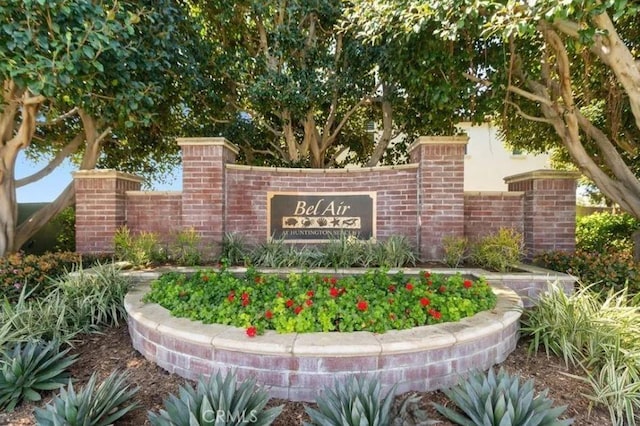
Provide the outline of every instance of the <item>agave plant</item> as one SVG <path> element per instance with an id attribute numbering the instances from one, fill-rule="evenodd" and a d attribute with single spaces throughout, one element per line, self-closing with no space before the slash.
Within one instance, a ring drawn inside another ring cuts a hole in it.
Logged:
<path id="1" fill-rule="evenodd" d="M 255 426 L 264 426 L 272 423 L 282 410 L 282 406 L 264 409 L 269 399 L 267 391 L 257 387 L 255 379 L 248 379 L 238 385 L 234 370 L 224 376 L 219 372 L 207 380 L 202 378 L 198 382 L 195 389 L 188 384 L 179 388 L 179 397 L 171 394 L 164 402 L 164 409 L 157 413 L 149 412 L 148 417 L 152 425 L 157 426 L 232 425 L 251 424 Z"/>
<path id="2" fill-rule="evenodd" d="M 304 408 L 315 425 L 326 426 L 375 426 L 391 425 L 395 426 L 426 425 L 436 424 L 437 422 L 428 419 L 426 412 L 418 408 L 419 397 L 411 394 L 398 404 L 394 405 L 394 387 L 383 397 L 380 383 L 377 378 L 359 377 L 352 377 L 343 382 L 336 382 L 335 387 L 317 398 L 318 410 L 308 407 Z"/>
<path id="3" fill-rule="evenodd" d="M 131 388 L 126 382 L 126 374 L 114 372 L 98 385 L 96 374 L 92 375 L 87 384 L 77 393 L 71 382 L 44 408 L 36 408 L 34 413 L 38 426 L 55 426 L 59 425 L 74 426 L 105 426 L 110 425 L 137 407 L 137 403 L 128 403 L 137 392 L 137 388 Z"/>
<path id="4" fill-rule="evenodd" d="M 69 349 L 61 351 L 58 342 L 45 343 L 40 341 L 30 341 L 25 344 L 17 343 L 9 352 L 8 358 L 0 363 L 0 409 L 11 411 L 23 400 L 32 401 L 41 400 L 40 391 L 54 390 L 64 386 L 68 378 L 67 368 L 75 362 L 75 356 L 66 356 Z"/>
<path id="5" fill-rule="evenodd" d="M 528 380 L 521 386 L 518 376 L 512 376 L 502 369 L 496 375 L 492 368 L 488 373 L 478 372 L 473 373 L 464 381 L 458 385 L 444 392 L 464 414 L 438 404 L 434 404 L 437 410 L 448 419 L 462 426 L 563 426 L 572 424 L 574 420 L 559 420 L 558 417 L 565 411 L 566 406 L 552 408 L 552 401 L 547 396 L 547 390 L 536 396 L 535 394 L 533 380 Z"/>

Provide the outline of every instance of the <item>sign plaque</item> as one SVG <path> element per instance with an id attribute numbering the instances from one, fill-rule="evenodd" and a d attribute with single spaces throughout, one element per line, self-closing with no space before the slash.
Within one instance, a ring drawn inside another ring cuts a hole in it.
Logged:
<path id="1" fill-rule="evenodd" d="M 376 192 L 342 192 L 320 193 L 286 192 L 267 192 L 268 238 L 281 239 L 290 242 L 325 242 L 345 234 L 364 240 L 375 238 L 376 210 Z"/>

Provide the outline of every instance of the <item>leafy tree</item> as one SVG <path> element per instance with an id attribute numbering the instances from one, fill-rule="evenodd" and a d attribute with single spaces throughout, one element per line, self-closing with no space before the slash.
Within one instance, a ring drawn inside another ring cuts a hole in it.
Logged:
<path id="1" fill-rule="evenodd" d="M 414 33 L 429 32 L 447 40 L 459 40 L 473 33 L 478 40 L 502 50 L 502 55 L 485 57 L 477 44 L 474 49 L 483 66 L 463 71 L 469 79 L 490 90 L 504 100 L 500 113 L 505 136 L 515 145 L 531 150 L 545 150 L 551 147 L 562 147 L 560 155 L 569 160 L 609 198 L 636 217 L 640 217 L 640 190 L 638 152 L 640 137 L 640 69 L 637 59 L 640 46 L 640 5 L 624 0 L 577 0 L 524 2 L 513 0 L 500 1 L 476 0 L 448 1 L 368 0 L 355 3 L 357 23 L 369 26 L 366 35 L 370 38 L 389 32 L 410 37 Z M 426 49 L 422 54 L 427 56 L 431 53 Z"/>
<path id="2" fill-rule="evenodd" d="M 89 2 L 78 0 L 26 0 L 0 3 L 0 15 L 4 18 L 0 28 L 0 80 L 3 86 L 0 101 L 0 256 L 17 250 L 44 224 L 74 201 L 73 184 L 64 189 L 55 201 L 18 226 L 15 189 L 46 176 L 68 157 L 82 170 L 97 167 L 116 167 L 120 170 L 145 173 L 149 176 L 162 176 L 178 159 L 176 149 L 159 126 L 170 126 L 180 120 L 181 112 L 179 108 L 182 75 L 190 70 L 189 44 L 181 43 L 190 29 L 180 5 L 173 1 L 119 1 Z M 49 161 L 45 167 L 31 176 L 15 180 L 16 155 L 23 149 L 29 158 Z"/>
<path id="3" fill-rule="evenodd" d="M 398 43 L 392 38 L 381 38 L 375 43 L 363 43 L 357 36 L 362 28 L 348 25 L 345 9 L 349 3 L 336 0 L 244 0 L 231 2 L 226 0 L 193 0 L 193 10 L 206 29 L 204 36 L 211 44 L 210 64 L 212 83 L 224 101 L 226 108 L 211 113 L 216 121 L 230 123 L 223 133 L 235 133 L 247 161 L 262 164 L 310 165 L 314 167 L 339 166 L 339 155 L 348 150 L 348 161 L 372 166 L 382 162 L 402 161 L 388 148 L 390 141 L 401 133 L 412 135 L 428 133 L 452 134 L 463 110 L 467 116 L 473 110 L 469 102 L 475 88 L 466 80 L 447 73 L 448 64 L 468 60 L 463 43 L 437 43 L 427 36 L 412 38 L 412 45 Z M 407 64 L 415 48 L 426 48 L 438 53 L 433 59 Z M 374 122 L 378 132 L 367 132 L 367 127 Z"/>

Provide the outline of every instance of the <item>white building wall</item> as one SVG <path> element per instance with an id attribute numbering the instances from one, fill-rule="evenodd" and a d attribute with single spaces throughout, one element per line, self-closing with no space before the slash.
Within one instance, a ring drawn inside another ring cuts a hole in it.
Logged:
<path id="1" fill-rule="evenodd" d="M 515 154 L 506 148 L 498 135 L 498 129 L 490 124 L 472 125 L 467 121 L 457 126 L 469 136 L 465 161 L 465 178 L 464 187 L 465 191 L 507 191 L 507 186 L 504 182 L 504 177 L 534 170 L 551 168 L 549 154 L 535 155 L 525 153 L 521 154 Z"/>

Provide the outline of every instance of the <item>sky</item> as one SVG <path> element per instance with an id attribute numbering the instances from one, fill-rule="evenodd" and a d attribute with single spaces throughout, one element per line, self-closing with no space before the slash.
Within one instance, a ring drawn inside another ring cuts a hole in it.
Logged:
<path id="1" fill-rule="evenodd" d="M 72 172 L 77 169 L 68 162 L 65 162 L 51 173 L 51 174 L 40 180 L 31 184 L 17 189 L 17 203 L 52 202 L 72 180 Z M 16 163 L 16 178 L 19 179 L 28 176 L 44 167 L 46 163 L 35 164 L 32 161 L 25 158 L 24 153 L 21 152 Z M 181 180 L 180 171 L 177 171 L 175 177 L 171 183 L 164 184 L 152 183 L 152 190 L 169 191 L 181 190 Z"/>

